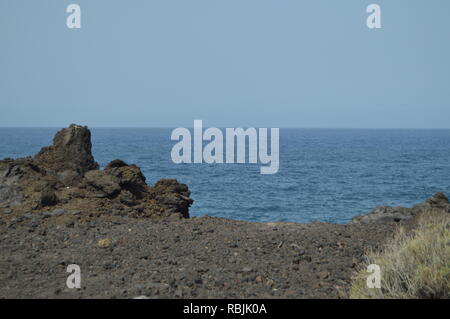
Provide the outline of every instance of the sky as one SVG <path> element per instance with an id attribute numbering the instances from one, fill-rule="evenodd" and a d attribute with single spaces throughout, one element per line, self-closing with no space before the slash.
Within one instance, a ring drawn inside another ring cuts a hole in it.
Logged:
<path id="1" fill-rule="evenodd" d="M 450 1 L 444 0 L 151 0 L 0 0 L 0 126 L 64 126 L 75 123 L 91 126 L 192 127 L 195 119 L 203 120 L 204 127 L 396 128 L 450 128 Z M 366 26 L 367 6 L 372 3 L 380 4 L 382 29 L 370 29 Z M 66 8 L 71 2 L 81 6 L 81 29 L 68 29 Z"/>

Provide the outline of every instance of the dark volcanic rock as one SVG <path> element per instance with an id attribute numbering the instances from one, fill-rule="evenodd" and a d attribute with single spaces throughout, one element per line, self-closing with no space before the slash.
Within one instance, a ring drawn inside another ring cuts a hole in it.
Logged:
<path id="1" fill-rule="evenodd" d="M 184 217 L 188 217 L 188 211 L 190 206 L 193 202 L 193 200 L 189 198 L 190 194 L 187 185 L 178 183 L 175 179 L 164 179 L 157 182 L 153 190 L 155 198 L 164 208 L 170 212 L 180 212 Z"/>
<path id="2" fill-rule="evenodd" d="M 98 169 L 98 165 L 93 158 L 91 151 L 91 134 L 89 130 L 86 126 L 81 126 L 72 124 L 67 128 L 63 129 L 55 135 L 52 146 L 42 148 L 40 152 L 35 156 L 35 160 L 39 165 L 55 172 L 60 172 L 64 170 L 71 170 L 83 174 L 88 171 Z"/>
<path id="3" fill-rule="evenodd" d="M 366 215 L 358 216 L 352 218 L 352 223 L 369 223 L 374 222 L 378 223 L 389 222 L 400 222 L 398 221 L 409 219 L 421 213 L 429 212 L 435 210 L 444 210 L 450 213 L 450 206 L 448 198 L 442 193 L 436 193 L 434 196 L 428 199 L 422 204 L 417 204 L 410 208 L 402 207 L 379 206 L 373 209 L 370 213 Z"/>
<path id="4" fill-rule="evenodd" d="M 0 207 L 13 207 L 20 206 L 22 202 L 23 196 L 19 185 L 20 173 L 20 168 L 14 165 L 13 160 L 7 159 L 0 162 Z"/>
<path id="5" fill-rule="evenodd" d="M 102 171 L 94 170 L 89 171 L 85 174 L 85 178 L 88 184 L 92 185 L 96 189 L 105 194 L 105 196 L 113 196 L 119 194 L 121 190 L 119 183 L 119 179 Z"/>
<path id="6" fill-rule="evenodd" d="M 135 165 L 129 165 L 124 162 L 120 160 L 115 160 L 106 165 L 104 172 L 116 178 L 118 182 L 123 189 L 127 190 L 139 198 L 141 198 L 146 191 L 146 180 L 145 176 L 141 172 L 140 168 Z"/>
<path id="7" fill-rule="evenodd" d="M 21 205 L 23 197 L 20 188 L 17 184 L 17 180 L 13 178 L 8 179 L 0 178 L 0 207 L 16 207 Z"/>
<path id="8" fill-rule="evenodd" d="M 179 183 L 175 180 L 164 180 L 158 183 L 153 187 L 147 185 L 146 180 L 139 167 L 135 165 L 130 165 L 120 160 L 114 160 L 107 165 L 104 170 L 99 170 L 91 152 L 91 133 L 87 127 L 72 124 L 69 128 L 62 129 L 55 135 L 52 146 L 44 147 L 34 158 L 12 159 L 7 159 L 0 161 L 0 207 L 10 210 L 14 213 L 29 214 L 29 212 L 52 206 L 56 209 L 67 211 L 80 211 L 91 217 L 99 214 L 110 213 L 135 217 L 145 217 L 158 218 L 174 215 L 182 217 L 189 217 L 189 208 L 193 201 L 189 198 L 190 194 L 186 185 Z M 49 217 L 64 215 L 58 214 Z"/>
<path id="9" fill-rule="evenodd" d="M 72 170 L 68 169 L 70 170 L 66 170 L 57 173 L 57 180 L 65 186 L 68 187 L 76 185 L 81 182 L 81 177 L 76 171 Z"/>
<path id="10" fill-rule="evenodd" d="M 48 188 L 46 188 L 40 193 L 39 198 L 39 204 L 43 207 L 47 206 L 51 206 L 56 205 L 58 201 L 57 197 L 55 193 L 52 189 Z"/>
<path id="11" fill-rule="evenodd" d="M 424 207 L 431 209 L 435 208 L 438 209 L 448 209 L 449 207 L 449 200 L 445 195 L 445 194 L 441 192 L 437 192 L 434 196 L 430 198 L 425 201 Z"/>

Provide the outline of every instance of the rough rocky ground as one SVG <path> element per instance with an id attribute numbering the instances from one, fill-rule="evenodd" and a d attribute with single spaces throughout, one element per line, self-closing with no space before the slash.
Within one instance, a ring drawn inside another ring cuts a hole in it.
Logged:
<path id="1" fill-rule="evenodd" d="M 88 221 L 76 215 L 67 215 L 44 217 L 34 214 L 21 220 L 11 221 L 0 225 L 0 245 L 1 249 L 0 266 L 0 298 L 131 298 L 144 295 L 150 298 L 337 298 L 345 296 L 354 268 L 361 260 L 366 249 L 379 249 L 386 239 L 391 235 L 398 224 L 386 224 L 381 227 L 375 224 L 342 225 L 319 223 L 302 224 L 286 223 L 254 223 L 207 217 L 176 220 L 155 220 L 113 216 L 96 217 Z M 82 289 L 70 289 L 66 288 L 66 266 L 73 263 L 81 267 Z"/>
<path id="2" fill-rule="evenodd" d="M 187 186 L 175 180 L 162 180 L 150 187 L 138 167 L 115 159 L 101 171 L 91 154 L 90 132 L 86 127 L 72 125 L 56 134 L 52 146 L 43 148 L 36 156 L 20 159 L 5 159 L 0 162 L 0 298 L 130 298 L 141 296 L 152 298 L 334 298 L 345 297 L 356 265 L 362 261 L 365 252 L 370 249 L 380 249 L 401 224 L 410 229 L 414 224 L 414 216 L 434 208 L 450 210 L 450 206 L 445 195 L 438 193 L 423 204 L 409 208 L 378 207 L 369 215 L 355 218 L 352 224 L 344 225 L 321 223 L 298 224 L 290 223 L 255 223 L 207 217 L 189 219 L 190 193 Z M 81 266 L 81 289 L 67 289 L 67 267 L 70 263 Z"/>

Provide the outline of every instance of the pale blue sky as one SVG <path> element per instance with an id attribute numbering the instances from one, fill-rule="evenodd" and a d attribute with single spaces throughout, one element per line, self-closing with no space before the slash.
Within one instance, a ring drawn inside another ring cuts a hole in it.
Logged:
<path id="1" fill-rule="evenodd" d="M 0 126 L 64 126 L 73 122 L 94 126 L 193 126 L 193 119 L 202 119 L 205 126 L 307 127 L 450 128 L 450 1 L 446 0 L 203 0 L 68 0 L 0 0 Z M 366 26 L 366 6 L 371 3 L 381 4 L 383 29 L 370 31 Z M 69 30 L 66 26 L 66 6 L 76 2 L 82 7 L 82 30 Z"/>

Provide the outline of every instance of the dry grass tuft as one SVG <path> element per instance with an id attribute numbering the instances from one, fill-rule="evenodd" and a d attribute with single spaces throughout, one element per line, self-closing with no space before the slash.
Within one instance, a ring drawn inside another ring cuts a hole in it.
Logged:
<path id="1" fill-rule="evenodd" d="M 430 298 L 450 298 L 450 214 L 444 211 L 431 211 L 419 217 L 418 226 L 414 231 L 408 234 L 402 229 L 387 245 L 382 252 L 372 252 L 366 255 L 367 263 L 359 269 L 350 288 L 349 297 L 354 299 L 367 298 L 425 299 Z M 378 264 L 381 269 L 381 288 L 368 288 L 366 282 L 368 275 L 367 268 L 368 264 Z"/>

